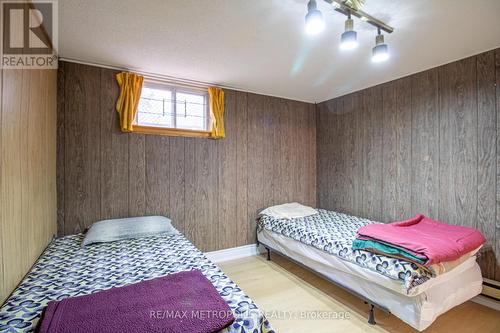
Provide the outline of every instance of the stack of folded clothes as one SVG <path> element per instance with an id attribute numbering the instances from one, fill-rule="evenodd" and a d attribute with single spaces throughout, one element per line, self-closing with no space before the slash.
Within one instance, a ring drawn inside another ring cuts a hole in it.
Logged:
<path id="1" fill-rule="evenodd" d="M 358 231 L 357 236 L 353 243 L 353 248 L 371 252 L 408 261 L 427 269 L 434 275 L 442 274 L 452 269 L 477 253 L 486 240 L 478 230 L 468 227 L 450 225 L 433 220 L 418 214 L 414 219 L 386 224 L 371 224 L 361 227 Z"/>

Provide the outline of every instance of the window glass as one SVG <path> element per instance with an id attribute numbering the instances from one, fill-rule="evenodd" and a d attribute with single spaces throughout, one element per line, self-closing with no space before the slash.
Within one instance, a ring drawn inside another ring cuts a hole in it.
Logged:
<path id="1" fill-rule="evenodd" d="M 140 98 L 136 123 L 145 126 L 183 129 L 203 131 L 208 131 L 209 127 L 208 103 L 208 94 L 201 91 L 190 91 L 186 89 L 145 83 L 142 89 L 141 98 Z"/>
<path id="2" fill-rule="evenodd" d="M 173 118 L 174 114 L 172 108 L 172 91 L 168 90 L 148 87 L 143 87 L 142 90 L 138 108 L 137 123 L 141 125 L 148 126 L 173 127 Z"/>
<path id="3" fill-rule="evenodd" d="M 197 94 L 188 93 L 182 92 L 176 92 L 176 106 L 177 114 L 176 112 L 177 127 L 181 128 L 202 130 L 206 129 L 206 107 L 205 96 Z"/>

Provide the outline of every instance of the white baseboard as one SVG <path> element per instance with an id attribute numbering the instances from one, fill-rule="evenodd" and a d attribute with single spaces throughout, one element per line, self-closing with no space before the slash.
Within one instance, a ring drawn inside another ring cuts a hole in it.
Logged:
<path id="1" fill-rule="evenodd" d="M 260 254 L 260 250 L 258 248 L 256 243 L 248 245 L 237 247 L 226 249 L 215 251 L 204 253 L 208 258 L 214 262 L 223 262 L 253 256 Z"/>
<path id="2" fill-rule="evenodd" d="M 470 300 L 474 302 L 480 304 L 498 311 L 500 311 L 500 302 L 497 301 L 493 299 L 482 295 L 479 295 L 475 297 Z"/>

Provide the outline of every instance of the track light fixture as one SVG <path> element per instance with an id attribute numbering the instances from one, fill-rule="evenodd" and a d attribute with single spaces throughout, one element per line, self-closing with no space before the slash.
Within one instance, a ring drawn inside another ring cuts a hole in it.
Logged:
<path id="1" fill-rule="evenodd" d="M 385 61 L 389 59 L 390 55 L 389 56 L 388 46 L 384 41 L 384 35 L 382 35 L 380 29 L 378 29 L 378 33 L 376 37 L 376 44 L 374 48 L 372 50 L 372 62 L 381 62 Z"/>
<path id="2" fill-rule="evenodd" d="M 341 39 L 340 48 L 343 50 L 350 50 L 358 47 L 357 36 L 357 32 L 353 30 L 354 24 L 352 19 L 351 18 L 351 14 L 348 14 L 348 18 L 345 22 L 345 32 L 341 34 Z"/>
<path id="3" fill-rule="evenodd" d="M 376 44 L 372 51 L 372 62 L 379 62 L 386 61 L 390 56 L 388 46 L 385 42 L 381 30 L 391 34 L 394 30 L 391 26 L 361 10 L 364 1 L 344 0 L 322 0 L 331 5 L 334 10 L 346 16 L 345 26 L 345 30 L 342 34 L 340 40 L 340 49 L 345 50 L 355 49 L 358 46 L 357 33 L 354 29 L 354 22 L 350 15 L 357 17 L 364 22 L 377 28 Z M 310 0 L 307 7 L 308 11 L 305 17 L 306 28 L 306 32 L 311 35 L 315 35 L 323 31 L 325 27 L 325 22 L 322 13 L 318 10 L 316 0 Z"/>
<path id="4" fill-rule="evenodd" d="M 325 23 L 321 11 L 318 10 L 316 0 L 310 0 L 308 4 L 308 12 L 305 17 L 306 28 L 306 33 L 310 35 L 316 35 L 322 32 L 325 27 Z"/>

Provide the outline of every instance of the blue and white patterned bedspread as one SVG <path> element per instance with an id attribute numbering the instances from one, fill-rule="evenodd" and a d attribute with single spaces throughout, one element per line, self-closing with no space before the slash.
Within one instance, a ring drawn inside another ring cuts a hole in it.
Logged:
<path id="1" fill-rule="evenodd" d="M 259 227 L 291 238 L 304 244 L 313 246 L 318 249 L 325 251 L 342 259 L 374 271 L 390 278 L 401 281 L 403 290 L 407 293 L 414 287 L 424 283 L 432 277 L 430 272 L 410 262 L 381 255 L 361 250 L 352 249 L 352 243 L 356 236 L 357 230 L 361 227 L 375 222 L 366 219 L 326 210 L 318 209 L 318 214 L 296 219 L 278 219 L 265 215 L 260 217 L 258 221 Z"/>
<path id="2" fill-rule="evenodd" d="M 48 247 L 29 273 L 7 301 L 0 309 L 0 332 L 32 332 L 37 323 L 42 310 L 50 300 L 60 300 L 68 297 L 87 294 L 97 291 L 129 284 L 186 270 L 199 269 L 210 280 L 233 311 L 236 321 L 223 332 L 274 333 L 269 323 L 250 298 L 214 264 L 182 235 L 162 235 L 93 245 L 83 248 L 80 245 L 84 235 L 79 234 L 60 238 L 53 241 Z"/>

